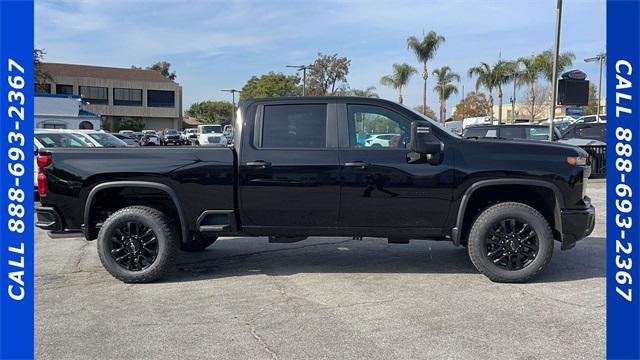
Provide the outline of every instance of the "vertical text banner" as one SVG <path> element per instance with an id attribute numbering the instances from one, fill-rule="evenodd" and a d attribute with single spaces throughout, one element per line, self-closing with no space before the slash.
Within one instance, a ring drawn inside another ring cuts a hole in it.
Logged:
<path id="1" fill-rule="evenodd" d="M 639 106 L 640 66 L 640 2 L 624 0 L 609 0 L 607 6 L 607 155 L 607 359 L 640 359 L 640 186 L 640 110 Z"/>
<path id="2" fill-rule="evenodd" d="M 34 158 L 33 141 L 34 120 L 33 116 L 34 50 L 34 10 L 33 1 L 9 0 L 0 0 L 0 201 L 0 359 L 28 359 L 34 357 L 34 273 L 33 194 L 34 190 L 33 171 Z"/>

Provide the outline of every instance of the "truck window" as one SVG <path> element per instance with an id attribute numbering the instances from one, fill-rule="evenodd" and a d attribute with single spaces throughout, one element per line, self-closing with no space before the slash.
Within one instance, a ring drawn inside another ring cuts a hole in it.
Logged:
<path id="1" fill-rule="evenodd" d="M 510 139 L 524 139 L 525 135 L 524 128 L 519 126 L 507 126 L 505 127 L 500 127 L 500 136 L 501 138 Z"/>
<path id="2" fill-rule="evenodd" d="M 267 148 L 322 148 L 326 147 L 326 122 L 327 112 L 325 104 L 303 104 L 301 105 L 268 105 L 264 107 L 262 139 L 262 147 Z"/>
<path id="3" fill-rule="evenodd" d="M 347 106 L 348 110 L 348 122 L 350 138 L 350 147 L 355 148 L 406 148 L 410 138 L 410 129 L 411 123 L 408 119 L 397 113 L 381 107 L 368 105 L 357 105 L 353 104 Z"/>

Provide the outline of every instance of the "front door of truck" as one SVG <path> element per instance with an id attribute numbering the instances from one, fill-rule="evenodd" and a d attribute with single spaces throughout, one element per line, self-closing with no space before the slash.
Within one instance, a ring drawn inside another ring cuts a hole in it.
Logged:
<path id="1" fill-rule="evenodd" d="M 435 232 L 443 226 L 450 206 L 453 181 L 453 152 L 445 153 L 441 164 L 411 164 L 406 161 L 407 147 L 410 139 L 411 119 L 407 116 L 390 108 L 373 104 L 346 103 L 338 105 L 340 124 L 340 134 L 347 133 L 349 140 L 341 143 L 340 157 L 342 182 L 339 225 L 343 227 L 375 227 L 379 230 L 386 228 L 402 230 L 415 229 L 425 229 L 425 235 L 430 234 L 429 229 Z M 393 136 L 387 141 L 380 141 L 381 134 Z"/>
<path id="2" fill-rule="evenodd" d="M 295 228 L 324 228 L 337 226 L 340 190 L 339 175 L 340 170 L 336 136 L 336 116 L 335 105 L 325 101 L 311 100 L 303 103 L 270 103 L 255 106 L 255 111 L 249 111 L 253 118 L 244 120 L 246 125 L 249 121 L 254 121 L 253 132 L 242 135 L 243 143 L 240 158 L 239 191 L 240 209 L 244 228 L 250 231 L 269 229 L 270 234 L 289 232 Z"/>

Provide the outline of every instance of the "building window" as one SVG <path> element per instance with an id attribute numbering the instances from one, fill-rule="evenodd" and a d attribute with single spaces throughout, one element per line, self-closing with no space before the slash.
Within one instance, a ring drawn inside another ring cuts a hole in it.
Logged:
<path id="1" fill-rule="evenodd" d="M 113 95 L 114 105 L 123 106 L 142 106 L 142 89 L 133 89 L 117 88 L 113 88 Z"/>
<path id="2" fill-rule="evenodd" d="M 175 107 L 175 91 L 155 90 L 147 90 L 147 107 Z"/>
<path id="3" fill-rule="evenodd" d="M 51 92 L 51 84 L 45 83 L 39 83 L 35 84 L 35 93 L 43 93 L 50 94 Z"/>
<path id="4" fill-rule="evenodd" d="M 80 86 L 79 91 L 81 98 L 91 104 L 101 104 L 105 105 L 108 104 L 108 88 L 104 87 Z"/>
<path id="5" fill-rule="evenodd" d="M 56 94 L 60 94 L 73 95 L 73 85 L 56 84 Z"/>

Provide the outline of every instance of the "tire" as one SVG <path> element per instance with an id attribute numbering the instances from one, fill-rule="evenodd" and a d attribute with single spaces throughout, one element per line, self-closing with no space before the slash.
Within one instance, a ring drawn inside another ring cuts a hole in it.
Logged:
<path id="1" fill-rule="evenodd" d="M 104 267 L 113 277 L 126 283 L 145 283 L 152 282 L 160 278 L 170 270 L 175 262 L 178 251 L 179 236 L 170 219 L 163 213 L 153 208 L 142 206 L 132 206 L 116 211 L 103 224 L 99 232 L 97 242 L 98 255 Z M 134 232 L 130 225 L 137 226 L 135 241 L 138 246 L 133 245 L 134 240 L 123 240 L 132 238 L 126 235 L 125 229 L 131 236 Z M 146 229 L 151 231 L 151 237 L 139 234 L 141 232 L 146 233 Z M 128 253 L 137 249 L 136 256 Z M 153 251 L 149 250 L 146 245 L 156 251 L 153 257 Z M 119 263 L 117 258 L 124 259 Z M 122 263 L 128 261 L 128 266 Z M 117 238 L 123 239 L 118 243 Z M 151 238 L 155 237 L 155 241 Z"/>
<path id="2" fill-rule="evenodd" d="M 537 210 L 525 204 L 514 202 L 505 202 L 488 207 L 475 219 L 470 232 L 467 245 L 468 254 L 472 262 L 478 270 L 492 281 L 509 283 L 526 282 L 538 275 L 550 261 L 554 246 L 554 238 L 548 222 Z"/>
<path id="3" fill-rule="evenodd" d="M 212 245 L 217 239 L 217 237 L 204 237 L 200 235 L 196 235 L 193 240 L 187 243 L 181 243 L 180 246 L 181 250 L 187 252 L 199 252 L 203 251 L 208 247 Z"/>

